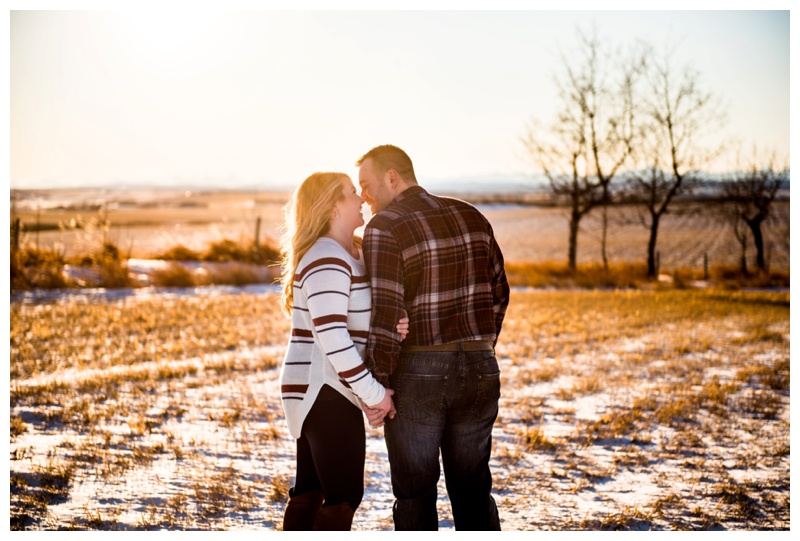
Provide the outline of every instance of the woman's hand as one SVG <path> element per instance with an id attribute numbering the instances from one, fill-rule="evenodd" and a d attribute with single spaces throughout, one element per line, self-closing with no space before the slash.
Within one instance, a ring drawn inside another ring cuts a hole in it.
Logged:
<path id="1" fill-rule="evenodd" d="M 408 334 L 409 330 L 409 317 L 404 317 L 399 320 L 397 327 L 397 331 L 401 338 L 401 342 L 405 339 Z"/>
<path id="2" fill-rule="evenodd" d="M 390 419 L 395 417 L 396 412 L 392 398 L 391 398 L 394 393 L 393 389 L 387 389 L 384 398 L 380 403 L 372 405 L 364 405 L 364 411 L 367 416 L 370 426 L 374 428 L 377 428 L 384 425 L 384 418 L 388 415 Z"/>

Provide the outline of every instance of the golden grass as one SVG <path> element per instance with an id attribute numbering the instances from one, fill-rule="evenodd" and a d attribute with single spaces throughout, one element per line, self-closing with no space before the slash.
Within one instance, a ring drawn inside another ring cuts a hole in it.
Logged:
<path id="1" fill-rule="evenodd" d="M 611 503 L 606 516 L 585 517 L 564 510 L 548 518 L 549 527 L 557 529 L 631 529 L 644 528 L 699 529 L 734 524 L 747 529 L 780 529 L 788 525 L 788 487 L 776 480 L 762 483 L 733 482 L 725 473 L 732 463 L 768 471 L 770 479 L 788 478 L 788 423 L 783 416 L 789 403 L 789 293 L 674 290 L 514 291 L 498 346 L 504 381 L 494 460 L 506 472 L 497 487 L 499 499 L 517 498 L 519 494 L 551 494 L 557 507 L 560 499 L 598 493 L 624 471 L 643 475 L 664 464 L 675 464 L 678 472 L 663 477 L 664 494 L 634 508 Z M 35 305 L 11 304 L 11 390 L 12 464 L 12 529 L 39 529 L 53 501 L 68 496 L 75 475 L 112 483 L 147 472 L 157 461 L 173 461 L 191 475 L 190 491 L 153 506 L 142 500 L 139 529 L 214 529 L 232 513 L 247 514 L 255 506 L 274 506 L 276 527 L 292 479 L 288 471 L 261 477 L 237 470 L 234 464 L 214 462 L 215 455 L 238 457 L 283 452 L 287 438 L 278 396 L 265 396 L 247 388 L 247 382 L 262 373 L 276 374 L 276 353 L 251 353 L 261 347 L 285 345 L 290 323 L 279 311 L 277 295 L 227 294 L 217 296 L 133 299 L 94 304 L 71 302 Z M 29 475 L 16 474 L 15 464 L 35 460 L 22 441 L 29 432 L 72 435 L 52 451 L 59 458 Z M 88 507 L 84 517 L 59 527 L 74 529 L 114 529 L 122 526 L 115 515 Z M 578 401 L 590 398 L 606 405 L 595 420 L 578 413 Z M 207 426 L 202 432 L 183 433 L 180 426 L 199 404 L 204 415 L 192 421 Z M 554 418 L 569 431 L 553 435 L 545 429 Z M 679 493 L 681 484 L 705 488 Z M 185 398 L 194 389 L 192 403 Z"/>
<path id="2" fill-rule="evenodd" d="M 19 252 L 36 252 L 14 268 L 12 258 L 12 286 L 17 289 L 69 287 L 55 262 L 59 260 L 75 265 L 98 265 L 103 244 L 115 247 L 123 257 L 158 258 L 170 261 L 236 261 L 270 265 L 278 261 L 276 239 L 281 235 L 282 205 L 289 199 L 286 193 L 235 191 L 192 193 L 187 197 L 184 191 L 160 190 L 137 202 L 123 192 L 102 195 L 110 201 L 105 207 L 75 203 L 73 207 L 31 210 L 28 201 L 15 207 L 13 217 L 19 217 L 24 227 Z M 647 230 L 639 225 L 636 209 L 625 205 L 610 208 L 612 218 L 608 239 L 609 270 L 599 264 L 599 216 L 590 215 L 584 220 L 579 241 L 579 269 L 569 272 L 566 265 L 567 221 L 562 208 L 547 207 L 484 208 L 504 252 L 511 284 L 526 287 L 635 288 L 665 285 L 646 279 L 644 265 Z M 789 287 L 788 202 L 777 202 L 772 212 L 777 219 L 764 230 L 769 249 L 770 272 L 742 276 L 738 264 L 738 246 L 729 227 L 704 214 L 667 215 L 658 236 L 663 263 L 661 271 L 679 288 L 692 287 L 692 282 L 707 279 L 718 287 L 733 289 L 745 287 Z M 42 192 L 35 197 L 74 197 L 80 193 Z M 115 287 L 120 277 L 113 274 L 96 286 Z M 258 250 L 254 250 L 256 220 L 262 220 Z M 709 277 L 705 276 L 703 255 L 710 255 Z"/>
<path id="3" fill-rule="evenodd" d="M 522 434 L 522 443 L 525 448 L 530 451 L 539 451 L 550 452 L 555 451 L 558 447 L 557 442 L 553 439 L 546 436 L 541 428 L 537 427 L 533 427 L 525 430 Z"/>
<path id="4" fill-rule="evenodd" d="M 545 287 L 569 287 L 592 288 L 596 287 L 611 288 L 626 288 L 637 287 L 648 282 L 646 274 L 647 270 L 645 265 L 637 263 L 617 263 L 609 265 L 609 270 L 605 270 L 602 264 L 596 263 L 589 263 L 580 265 L 573 271 L 565 264 L 550 262 L 520 262 L 508 261 L 506 265 L 506 272 L 510 283 L 515 286 L 540 288 Z"/>
<path id="5" fill-rule="evenodd" d="M 192 287 L 198 285 L 197 279 L 193 273 L 184 266 L 172 261 L 166 268 L 155 270 L 151 276 L 151 284 L 157 287 Z"/>
<path id="6" fill-rule="evenodd" d="M 789 271 L 775 270 L 761 273 L 753 272 L 745 276 L 737 267 L 719 265 L 710 269 L 707 277 L 702 269 L 692 268 L 674 268 L 662 273 L 668 280 L 662 281 L 647 277 L 646 263 L 622 262 L 611 263 L 607 269 L 600 263 L 585 263 L 572 270 L 565 264 L 553 262 L 532 262 L 510 261 L 505 264 L 510 285 L 519 287 L 542 288 L 613 288 L 617 289 L 632 288 L 689 288 L 695 283 L 710 283 L 721 289 L 737 290 L 743 288 L 789 288 Z"/>
<path id="7" fill-rule="evenodd" d="M 289 330 L 290 323 L 271 302 L 241 302 L 242 297 L 234 296 L 195 296 L 166 299 L 126 300 L 114 303 L 72 303 L 36 305 L 16 304 L 11 305 L 10 360 L 11 380 L 34 377 L 62 370 L 107 369 L 114 366 L 132 367 L 145 363 L 199 356 L 209 352 L 222 351 L 263 344 L 282 343 Z"/>

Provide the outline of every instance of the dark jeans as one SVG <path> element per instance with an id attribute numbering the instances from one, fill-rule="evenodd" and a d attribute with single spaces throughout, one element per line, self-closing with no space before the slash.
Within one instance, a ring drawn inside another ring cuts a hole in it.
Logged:
<path id="1" fill-rule="evenodd" d="M 321 491 L 325 498 L 324 506 L 330 506 L 348 502 L 353 510 L 357 509 L 363 497 L 364 485 L 365 441 L 365 431 L 362 411 L 331 387 L 324 385 L 304 422 L 301 436 L 297 441 L 297 468 L 294 492 L 297 495 L 312 491 Z"/>
<path id="2" fill-rule="evenodd" d="M 492 481 L 489 466 L 492 426 L 497 416 L 500 387 L 498 363 L 492 351 L 461 352 L 401 352 L 398 366 L 391 378 L 390 388 L 395 390 L 394 400 L 397 411 L 395 418 L 386 420 L 385 431 L 393 490 L 396 499 L 393 515 L 396 530 L 438 530 L 438 518 L 436 509 L 437 485 L 440 474 L 439 454 L 440 450 L 456 530 L 500 530 L 497 508 L 491 494 Z"/>

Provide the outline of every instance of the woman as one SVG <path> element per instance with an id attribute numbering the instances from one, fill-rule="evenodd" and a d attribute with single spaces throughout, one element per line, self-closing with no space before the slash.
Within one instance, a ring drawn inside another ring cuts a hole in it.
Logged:
<path id="1" fill-rule="evenodd" d="M 291 337 L 281 370 L 281 388 L 282 402 L 290 432 L 297 440 L 296 481 L 284 514 L 283 530 L 350 530 L 355 511 L 362 500 L 365 454 L 365 437 L 362 414 L 363 405 L 390 410 L 393 391 L 386 389 L 373 377 L 363 362 L 371 315 L 371 293 L 358 238 L 354 236 L 355 229 L 364 224 L 361 208 L 364 202 L 358 195 L 351 179 L 343 173 L 314 173 L 302 182 L 290 199 L 286 215 L 287 232 L 283 240 L 282 308 L 292 319 Z M 397 325 L 401 340 L 409 328 L 405 318 Z"/>

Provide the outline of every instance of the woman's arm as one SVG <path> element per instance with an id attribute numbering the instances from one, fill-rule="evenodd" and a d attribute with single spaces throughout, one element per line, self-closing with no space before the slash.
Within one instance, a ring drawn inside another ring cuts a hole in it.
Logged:
<path id="1" fill-rule="evenodd" d="M 335 258 L 326 258 L 310 265 L 300 285 L 306 295 L 308 308 L 314 326 L 316 338 L 339 376 L 365 404 L 378 404 L 385 399 L 385 389 L 370 373 L 359 354 L 347 328 L 351 272 L 349 265 L 342 260 Z"/>

